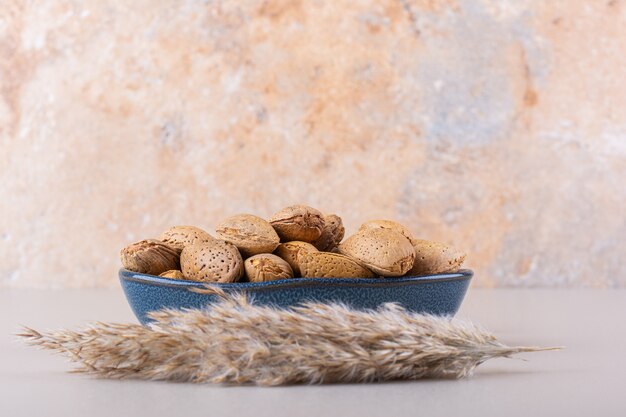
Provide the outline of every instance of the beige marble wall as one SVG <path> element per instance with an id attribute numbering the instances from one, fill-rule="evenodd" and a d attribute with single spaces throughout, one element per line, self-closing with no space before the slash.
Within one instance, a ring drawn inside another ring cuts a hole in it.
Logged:
<path id="1" fill-rule="evenodd" d="M 302 202 L 342 215 L 351 231 L 368 218 L 393 218 L 411 225 L 418 236 L 447 241 L 469 250 L 468 265 L 477 271 L 474 286 L 539 286 L 614 287 L 626 285 L 621 263 L 626 242 L 626 5 L 624 1 L 459 0 L 205 1 L 195 0 L 0 1 L 0 285 L 6 287 L 75 287 L 116 286 L 119 247 L 139 238 L 154 236 L 171 224 L 197 224 L 210 230 L 221 217 L 241 211 L 267 216 L 288 203 Z"/>

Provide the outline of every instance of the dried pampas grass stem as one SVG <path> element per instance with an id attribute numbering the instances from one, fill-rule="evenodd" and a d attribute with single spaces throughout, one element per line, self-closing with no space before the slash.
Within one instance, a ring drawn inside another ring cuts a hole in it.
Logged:
<path id="1" fill-rule="evenodd" d="M 545 349 L 532 347 L 509 347 L 498 342 L 493 335 L 473 324 L 445 318 L 411 313 L 394 304 L 388 304 L 376 311 L 357 311 L 343 305 L 311 303 L 290 310 L 254 305 L 242 294 L 228 294 L 212 289 L 222 300 L 202 310 L 167 310 L 151 313 L 154 323 L 148 327 L 134 324 L 97 323 L 78 331 L 65 330 L 41 332 L 26 327 L 20 335 L 33 345 L 64 354 L 80 365 L 76 371 L 108 378 L 131 378 L 209 383 L 275 385 L 302 383 L 369 382 L 389 380 L 449 377 L 460 378 L 469 375 L 476 366 L 489 359 Z"/>

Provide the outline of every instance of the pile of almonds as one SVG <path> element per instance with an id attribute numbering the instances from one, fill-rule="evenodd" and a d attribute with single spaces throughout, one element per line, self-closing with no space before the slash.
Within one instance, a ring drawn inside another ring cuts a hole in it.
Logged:
<path id="1" fill-rule="evenodd" d="M 223 283 L 241 281 L 244 277 L 251 282 L 263 282 L 294 277 L 361 278 L 410 276 L 454 272 L 459 269 L 465 257 L 464 253 L 442 243 L 416 239 L 408 229 L 397 222 L 386 220 L 373 220 L 363 223 L 357 232 L 342 242 L 345 231 L 340 217 L 334 214 L 326 215 L 315 209 L 304 205 L 293 205 L 280 210 L 268 220 L 249 214 L 240 214 L 225 219 L 216 226 L 215 237 L 195 226 L 174 226 L 163 233 L 158 240 L 150 239 L 134 243 L 121 250 L 122 265 L 127 270 L 170 278 L 204 282 L 218 282 Z"/>

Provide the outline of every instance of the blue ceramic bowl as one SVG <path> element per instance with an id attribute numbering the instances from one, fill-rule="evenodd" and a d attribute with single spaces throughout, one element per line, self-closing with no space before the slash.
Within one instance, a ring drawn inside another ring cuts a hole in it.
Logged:
<path id="1" fill-rule="evenodd" d="M 458 311 L 473 275 L 472 270 L 462 270 L 454 273 L 414 277 L 384 278 L 293 278 L 260 283 L 243 282 L 237 283 L 215 284 L 225 291 L 243 291 L 253 296 L 254 303 L 287 308 L 308 301 L 325 302 L 340 302 L 358 309 L 375 309 L 384 303 L 395 302 L 413 312 L 452 316 Z M 132 272 L 121 268 L 119 275 L 121 284 L 132 310 L 142 324 L 149 323 L 147 313 L 164 308 L 201 308 L 216 301 L 215 295 L 192 292 L 191 288 L 203 288 L 203 283 L 177 280 Z"/>

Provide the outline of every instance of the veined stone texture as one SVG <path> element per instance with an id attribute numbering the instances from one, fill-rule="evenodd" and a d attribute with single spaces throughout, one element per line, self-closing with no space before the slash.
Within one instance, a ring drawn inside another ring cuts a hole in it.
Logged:
<path id="1" fill-rule="evenodd" d="M 466 265 L 476 271 L 474 286 L 625 287 L 626 277 L 621 268 L 626 242 L 626 1 L 544 0 L 237 0 L 0 1 L 0 287 L 117 287 L 118 249 L 135 240 L 155 237 L 171 225 L 197 225 L 210 231 L 226 216 L 248 212 L 267 217 L 285 205 L 303 203 L 342 216 L 349 235 L 366 219 L 389 218 L 409 225 L 417 237 L 448 242 L 469 251 Z"/>

